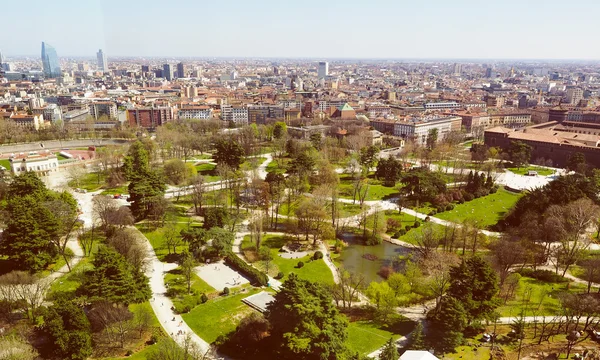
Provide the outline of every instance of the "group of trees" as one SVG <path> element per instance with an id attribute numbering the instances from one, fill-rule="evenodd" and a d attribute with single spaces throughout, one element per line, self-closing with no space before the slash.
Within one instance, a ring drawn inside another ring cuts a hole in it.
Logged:
<path id="1" fill-rule="evenodd" d="M 13 264 L 14 269 L 37 272 L 42 270 L 55 261 L 59 254 L 68 264 L 69 256 L 69 250 L 67 246 L 67 241 L 78 225 L 77 202 L 68 192 L 57 192 L 47 189 L 43 182 L 32 172 L 27 172 L 14 178 L 9 187 L 4 204 L 4 212 L 5 216 L 3 236 L 0 245 L 0 255 L 5 255 Z"/>
<path id="2" fill-rule="evenodd" d="M 330 360 L 355 358 L 356 354 L 352 354 L 345 344 L 348 321 L 338 310 L 333 303 L 331 296 L 322 285 L 299 279 L 295 274 L 290 274 L 280 290 L 275 296 L 275 300 L 269 304 L 265 316 L 253 314 L 241 321 L 235 332 L 219 338 L 217 342 L 220 350 L 224 353 L 247 359 L 275 358 L 282 359 L 312 359 L 319 360 L 326 359 Z"/>

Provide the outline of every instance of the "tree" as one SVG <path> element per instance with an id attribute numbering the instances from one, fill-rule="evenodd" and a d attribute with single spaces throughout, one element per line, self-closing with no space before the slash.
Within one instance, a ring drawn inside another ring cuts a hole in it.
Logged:
<path id="1" fill-rule="evenodd" d="M 200 215 L 202 212 L 202 207 L 204 202 L 205 188 L 205 181 L 203 176 L 197 175 L 192 179 L 191 184 L 191 197 L 194 207 L 196 215 Z"/>
<path id="2" fill-rule="evenodd" d="M 410 344 L 409 349 L 414 350 L 426 350 L 424 336 L 424 331 L 423 326 L 421 322 L 417 322 L 417 323 L 411 335 L 411 340 Z"/>
<path id="3" fill-rule="evenodd" d="M 354 300 L 358 298 L 358 293 L 364 289 L 365 287 L 366 280 L 363 274 L 359 273 L 350 272 L 340 267 L 336 267 L 338 281 L 330 286 L 330 291 L 335 302 L 338 307 L 340 306 L 340 302 L 344 309 L 350 309 Z"/>
<path id="4" fill-rule="evenodd" d="M 122 349 L 128 337 L 135 329 L 135 324 L 133 321 L 133 315 L 126 306 L 119 304 L 113 304 L 109 301 L 102 300 L 94 303 L 88 313 L 92 329 L 96 333 L 101 332 L 106 338 L 106 342 L 112 345 L 119 344 Z"/>
<path id="5" fill-rule="evenodd" d="M 491 245 L 492 255 L 492 265 L 499 275 L 499 286 L 502 287 L 505 281 L 510 274 L 514 265 L 524 263 L 526 259 L 526 250 L 522 247 L 520 242 L 511 240 L 508 236 L 504 236 L 496 242 Z"/>
<path id="6" fill-rule="evenodd" d="M 391 156 L 386 159 L 380 159 L 377 165 L 375 175 L 378 179 L 382 179 L 385 186 L 394 186 L 397 181 L 401 178 L 402 163 Z"/>
<path id="7" fill-rule="evenodd" d="M 190 294 L 191 290 L 191 286 L 194 273 L 194 269 L 196 265 L 193 255 L 187 251 L 184 251 L 181 255 L 180 266 L 185 280 L 187 285 L 187 293 Z"/>
<path id="8" fill-rule="evenodd" d="M 393 338 L 390 338 L 383 347 L 381 352 L 379 355 L 379 359 L 382 360 L 398 360 L 399 356 L 397 346 Z"/>
<path id="9" fill-rule="evenodd" d="M 42 181 L 32 172 L 28 172 L 15 177 L 9 187 L 9 193 L 6 205 L 6 222 L 0 245 L 0 254 L 5 255 L 12 261 L 15 269 L 21 269 L 33 272 L 43 270 L 49 264 L 53 262 L 58 253 L 58 248 L 56 244 L 64 230 L 63 226 L 53 210 L 44 205 L 52 201 L 63 201 L 76 207 L 73 198 L 67 193 L 58 193 L 47 189 Z"/>
<path id="10" fill-rule="evenodd" d="M 530 161 L 532 148 L 528 145 L 520 141 L 511 141 L 510 146 L 507 151 L 509 159 L 515 166 L 519 168 Z"/>
<path id="11" fill-rule="evenodd" d="M 86 272 L 85 279 L 76 292 L 81 295 L 86 296 L 91 300 L 108 300 L 112 302 L 126 304 L 142 302 L 149 299 L 151 294 L 148 282 L 148 278 L 142 273 L 138 271 L 134 271 L 123 256 L 110 247 L 104 246 L 100 246 L 92 262 L 94 268 Z"/>
<path id="12" fill-rule="evenodd" d="M 460 264 L 450 269 L 451 283 L 447 293 L 448 297 L 452 297 L 459 301 L 461 305 L 464 309 L 469 323 L 474 320 L 488 317 L 499 304 L 497 296 L 499 290 L 497 276 L 488 263 L 478 256 L 473 256 Z"/>
<path id="13" fill-rule="evenodd" d="M 215 207 L 217 208 L 209 208 L 205 209 L 204 214 L 204 219 L 203 228 L 208 230 L 214 227 L 218 227 L 223 228 L 226 223 L 228 214 L 226 209 Z"/>
<path id="14" fill-rule="evenodd" d="M 62 359 L 85 360 L 92 354 L 92 347 L 91 330 L 89 321 L 82 309 L 77 306 L 72 302 L 59 300 L 49 307 L 44 317 L 44 322 L 42 328 L 54 345 L 53 350 L 55 356 Z"/>
<path id="15" fill-rule="evenodd" d="M 343 359 L 348 350 L 345 344 L 348 323 L 345 317 L 340 315 L 333 303 L 331 297 L 322 286 L 299 278 L 292 273 L 275 296 L 275 300 L 268 304 L 265 316 L 271 325 L 271 336 L 276 347 L 276 358 L 287 360 L 302 358 L 307 360 L 336 359 Z"/>
<path id="16" fill-rule="evenodd" d="M 323 135 L 319 132 L 317 132 L 310 135 L 310 141 L 313 147 L 318 150 L 321 150 L 322 136 Z"/>
<path id="17" fill-rule="evenodd" d="M 567 161 L 566 168 L 571 171 L 574 171 L 581 174 L 586 174 L 587 166 L 586 159 L 584 154 L 580 152 L 576 152 L 572 154 L 571 154 L 568 159 Z"/>
<path id="18" fill-rule="evenodd" d="M 244 150 L 240 144 L 236 141 L 231 138 L 223 138 L 216 141 L 215 146 L 216 152 L 214 156 L 215 161 L 219 165 L 226 165 L 232 169 L 237 170 L 243 161 Z"/>
<path id="19" fill-rule="evenodd" d="M 394 308 L 398 305 L 398 303 L 394 289 L 391 288 L 387 282 L 371 282 L 368 287 L 365 294 L 376 305 L 377 315 L 381 318 L 383 322 L 386 322 L 391 314 L 394 312 Z"/>
<path id="20" fill-rule="evenodd" d="M 421 201 L 429 201 L 434 199 L 438 194 L 442 194 L 446 192 L 446 184 L 441 174 L 436 172 L 432 172 L 425 168 L 416 168 L 418 169 L 413 169 L 405 173 L 402 177 L 402 182 L 405 183 L 404 191 L 415 198 Z"/>
<path id="21" fill-rule="evenodd" d="M 425 283 L 427 287 L 436 300 L 436 310 L 438 310 L 443 296 L 448 289 L 451 283 L 450 268 L 458 263 L 458 257 L 454 253 L 438 251 L 431 254 L 426 258 L 419 260 L 421 267 L 428 277 Z"/>
<path id="22" fill-rule="evenodd" d="M 431 322 L 431 330 L 428 334 L 433 344 L 440 350 L 445 352 L 452 351 L 463 342 L 463 332 L 467 324 L 468 319 L 466 311 L 459 300 L 451 296 L 445 296 L 442 300 L 439 310 L 430 312 L 428 317 Z"/>
<path id="23" fill-rule="evenodd" d="M 259 258 L 264 262 L 265 268 L 265 273 L 269 274 L 269 268 L 270 264 L 273 259 L 270 248 L 265 246 L 263 246 L 259 248 Z"/>
<path id="24" fill-rule="evenodd" d="M 196 174 L 196 169 L 191 163 L 186 163 L 180 159 L 171 159 L 165 163 L 164 168 L 164 173 L 168 183 L 172 185 L 180 185 L 185 183 Z"/>
<path id="25" fill-rule="evenodd" d="M 207 351 L 202 351 L 191 339 L 191 337 L 188 333 L 181 342 L 181 346 L 171 338 L 166 338 L 160 341 L 148 354 L 146 358 L 148 360 L 208 360 L 216 357 L 211 352 L 211 348 Z"/>
<path id="26" fill-rule="evenodd" d="M 143 143 L 139 139 L 137 141 L 131 144 L 127 154 L 124 158 L 123 163 L 123 171 L 127 180 L 131 181 L 135 178 L 142 177 L 150 171 L 149 166 L 149 155 L 147 150 Z"/>
<path id="27" fill-rule="evenodd" d="M 320 235 L 324 235 L 322 231 L 326 226 L 326 220 L 328 215 L 323 207 L 311 199 L 302 201 L 296 210 L 296 216 L 298 220 L 298 226 L 300 230 L 304 232 L 306 241 L 308 241 L 311 234 L 313 237 L 313 244 L 315 244 Z"/>
<path id="28" fill-rule="evenodd" d="M 73 231 L 76 227 L 78 223 L 77 203 L 70 193 L 61 193 L 60 199 L 48 201 L 42 204 L 48 212 L 53 213 L 58 228 L 54 236 L 50 239 L 56 248 L 56 250 L 63 258 L 70 273 L 71 267 L 66 251 L 68 242 Z"/>
<path id="29" fill-rule="evenodd" d="M 283 122 L 277 122 L 274 124 L 273 131 L 273 137 L 276 139 L 281 139 L 287 136 L 287 125 Z"/>
<path id="30" fill-rule="evenodd" d="M 375 164 L 377 160 L 377 155 L 379 151 L 379 148 L 375 146 L 368 146 L 360 149 L 360 153 L 359 162 L 362 167 L 366 175 Z"/>
<path id="31" fill-rule="evenodd" d="M 435 146 L 438 140 L 438 129 L 436 128 L 434 128 L 429 130 L 426 141 L 426 145 L 428 149 L 432 150 Z"/>
<path id="32" fill-rule="evenodd" d="M 164 199 L 164 195 L 166 188 L 164 181 L 161 175 L 154 171 L 150 171 L 140 176 L 135 176 L 131 181 L 128 187 L 129 193 L 129 199 L 131 211 L 137 221 L 147 218 L 151 214 L 156 215 L 156 210 L 161 209 L 161 200 Z"/>
<path id="33" fill-rule="evenodd" d="M 584 270 L 583 277 L 587 282 L 587 292 L 590 293 L 591 291 L 592 283 L 600 283 L 600 258 L 593 256 L 589 256 L 589 257 L 579 261 L 578 263 Z"/>
<path id="34" fill-rule="evenodd" d="M 39 309 L 43 303 L 47 292 L 51 284 L 51 280 L 47 278 L 41 278 L 36 275 L 21 271 L 14 271 L 0 276 L 0 298 L 12 303 L 16 303 L 21 307 L 23 314 L 31 320 L 35 319 Z"/>

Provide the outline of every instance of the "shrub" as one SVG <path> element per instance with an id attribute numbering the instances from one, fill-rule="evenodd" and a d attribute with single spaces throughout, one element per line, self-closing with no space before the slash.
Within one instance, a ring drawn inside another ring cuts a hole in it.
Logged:
<path id="1" fill-rule="evenodd" d="M 181 302 L 175 302 L 175 312 L 179 314 L 187 313 L 192 310 L 192 309 L 198 305 L 198 298 L 195 296 L 189 295 L 185 295 L 182 300 Z"/>
<path id="2" fill-rule="evenodd" d="M 230 289 L 227 287 L 226 286 L 223 290 L 223 295 L 229 295 L 230 293 Z"/>
<path id="3" fill-rule="evenodd" d="M 396 229 L 401 227 L 401 222 L 393 218 L 388 218 L 387 221 L 387 228 L 390 229 Z"/>
<path id="4" fill-rule="evenodd" d="M 490 194 L 493 194 L 497 192 L 498 190 L 498 185 L 494 185 L 489 191 Z"/>
<path id="5" fill-rule="evenodd" d="M 421 225 L 419 221 L 415 221 L 414 225 L 413 223 L 413 228 L 417 228 Z"/>
<path id="6" fill-rule="evenodd" d="M 447 205 L 446 206 L 446 211 L 450 211 L 454 209 L 454 205 L 453 204 L 449 204 Z"/>
<path id="7" fill-rule="evenodd" d="M 412 228 L 412 226 L 410 225 L 406 225 L 405 228 L 406 233 L 407 232 L 411 230 Z"/>
<path id="8" fill-rule="evenodd" d="M 533 278 L 543 282 L 558 283 L 568 282 L 569 280 L 564 277 L 553 272 L 548 270 L 535 270 L 528 268 L 524 268 L 517 271 L 520 275 Z"/>
<path id="9" fill-rule="evenodd" d="M 431 220 L 430 216 L 427 216 L 424 220 L 424 222 L 429 222 Z"/>
<path id="10" fill-rule="evenodd" d="M 393 268 L 389 266 L 382 266 L 378 272 L 376 273 L 379 275 L 384 279 L 386 279 L 386 280 L 395 272 Z"/>
<path id="11" fill-rule="evenodd" d="M 125 354 L 126 357 L 133 355 L 133 351 L 132 350 L 128 350 Z"/>
<path id="12" fill-rule="evenodd" d="M 313 256 L 314 261 L 315 260 L 322 259 L 323 257 L 323 253 L 320 251 L 316 251 Z"/>
<path id="13" fill-rule="evenodd" d="M 278 279 L 282 279 L 284 277 L 284 273 L 280 271 L 280 273 L 279 271 L 275 278 Z"/>
<path id="14" fill-rule="evenodd" d="M 441 213 L 443 213 L 446 209 L 446 205 L 438 205 L 437 209 L 436 207 L 436 212 Z"/>
<path id="15" fill-rule="evenodd" d="M 268 282 L 268 278 L 267 275 L 255 268 L 245 262 L 236 255 L 229 252 L 225 257 L 225 263 L 241 273 L 250 280 L 251 283 L 260 285 L 261 286 L 266 286 Z"/>
<path id="16" fill-rule="evenodd" d="M 300 261 L 298 262 L 296 267 L 298 268 L 302 268 L 304 266 L 304 262 Z"/>
<path id="17" fill-rule="evenodd" d="M 201 303 L 206 303 L 208 301 L 208 297 L 204 292 L 200 297 Z"/>
<path id="18" fill-rule="evenodd" d="M 474 199 L 474 195 L 470 193 L 465 193 L 464 195 L 464 199 L 466 202 L 471 201 Z"/>
<path id="19" fill-rule="evenodd" d="M 437 210 L 435 209 L 431 210 L 428 214 L 429 216 L 433 216 L 437 214 Z"/>
<path id="20" fill-rule="evenodd" d="M 407 231 L 405 229 L 401 229 L 400 231 L 399 229 L 400 236 L 401 236 L 405 235 Z"/>
<path id="21" fill-rule="evenodd" d="M 400 238 L 398 237 L 402 236 L 400 232 L 401 231 L 398 231 L 394 233 L 393 237 L 396 238 Z"/>

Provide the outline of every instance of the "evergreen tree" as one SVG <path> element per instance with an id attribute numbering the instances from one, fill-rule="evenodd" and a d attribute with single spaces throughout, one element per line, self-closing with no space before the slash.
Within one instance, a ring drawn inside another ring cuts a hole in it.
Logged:
<path id="1" fill-rule="evenodd" d="M 379 356 L 379 360 L 398 360 L 399 356 L 396 344 L 393 340 L 393 338 L 390 338 L 386 343 L 383 348 Z"/>
<path id="2" fill-rule="evenodd" d="M 271 335 L 273 343 L 278 345 L 276 358 L 281 359 L 330 360 L 345 359 L 348 353 L 345 343 L 348 323 L 345 317 L 339 313 L 332 300 L 331 296 L 321 285 L 300 279 L 294 274 L 290 274 L 280 290 L 275 296 L 275 300 L 269 304 L 265 315 L 271 326 Z"/>
<path id="3" fill-rule="evenodd" d="M 164 197 L 166 186 L 163 177 L 158 173 L 154 171 L 150 171 L 141 177 L 135 176 L 132 180 L 128 187 L 129 193 L 129 199 L 131 211 L 137 221 L 144 219 L 158 206 Z"/>
<path id="4" fill-rule="evenodd" d="M 144 177 L 150 170 L 149 165 L 149 156 L 145 146 L 140 140 L 136 140 L 130 147 L 127 154 L 124 158 L 123 165 L 123 171 L 126 179 L 130 181 L 136 178 Z"/>
<path id="5" fill-rule="evenodd" d="M 447 293 L 447 297 L 452 297 L 459 301 L 466 311 L 468 323 L 474 320 L 485 318 L 492 314 L 494 310 L 499 304 L 499 300 L 497 296 L 499 289 L 497 275 L 487 262 L 478 256 L 473 256 L 460 264 L 451 268 L 450 273 L 451 283 Z"/>
<path id="6" fill-rule="evenodd" d="M 214 156 L 215 162 L 219 165 L 226 165 L 234 170 L 238 170 L 243 160 L 244 150 L 240 144 L 236 141 L 232 139 L 227 139 L 223 138 L 216 141 L 215 146 L 216 152 Z"/>
<path id="7" fill-rule="evenodd" d="M 92 353 L 92 348 L 91 329 L 89 321 L 82 309 L 77 306 L 72 302 L 68 301 L 58 300 L 52 306 L 48 308 L 44 317 L 44 322 L 41 329 L 48 335 L 53 344 L 53 352 L 56 357 L 60 359 L 67 359 L 80 360 L 87 359 Z"/>
<path id="8" fill-rule="evenodd" d="M 411 342 L 410 349 L 415 350 L 425 350 L 424 331 L 423 326 L 421 322 L 418 322 L 413 331 L 411 337 Z"/>
<path id="9" fill-rule="evenodd" d="M 87 296 L 91 301 L 106 300 L 116 303 L 126 304 L 143 302 L 150 298 L 151 292 L 148 283 L 148 279 L 143 273 L 134 270 L 124 257 L 115 250 L 106 246 L 100 246 L 94 258 L 93 262 L 94 268 L 86 272 L 86 276 L 84 281 L 77 291 L 79 295 Z"/>
<path id="10" fill-rule="evenodd" d="M 459 300 L 450 296 L 445 296 L 440 303 L 439 310 L 430 313 L 431 327 L 431 331 L 427 334 L 431 336 L 430 341 L 437 349 L 444 351 L 453 351 L 457 346 L 461 345 L 463 338 L 463 332 L 467 324 L 467 315 L 466 311 L 461 304 Z"/>

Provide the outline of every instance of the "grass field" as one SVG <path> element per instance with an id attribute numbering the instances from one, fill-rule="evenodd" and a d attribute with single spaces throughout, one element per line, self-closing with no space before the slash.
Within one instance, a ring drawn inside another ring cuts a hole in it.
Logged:
<path id="1" fill-rule="evenodd" d="M 205 182 L 213 182 L 220 181 L 221 177 L 215 174 L 216 165 L 207 163 L 203 163 L 196 166 L 196 169 L 198 174 L 203 176 Z"/>
<path id="2" fill-rule="evenodd" d="M 513 193 L 500 188 L 497 192 L 462 204 L 457 204 L 453 210 L 440 213 L 434 216 L 438 218 L 458 223 L 462 223 L 466 219 L 472 219 L 478 222 L 480 226 L 487 227 L 495 224 L 513 207 L 522 194 Z"/>
<path id="3" fill-rule="evenodd" d="M 148 229 L 148 223 L 139 223 L 134 225 L 144 234 L 151 244 L 157 256 L 161 261 L 165 261 L 165 257 L 169 255 L 167 247 L 165 241 L 164 234 L 167 229 L 167 226 L 161 228 L 153 229 Z M 178 237 L 179 236 L 180 231 L 187 228 L 188 224 L 184 222 L 177 222 L 173 224 L 175 231 Z M 182 253 L 180 252 L 188 247 L 181 241 L 177 248 L 177 253 Z M 189 226 L 195 227 L 196 226 L 201 226 L 197 223 L 193 223 Z"/>
<path id="4" fill-rule="evenodd" d="M 413 323 L 405 320 L 399 320 L 393 327 L 387 328 L 371 321 L 361 321 L 351 322 L 348 327 L 348 336 L 346 343 L 351 350 L 358 352 L 363 355 L 366 355 L 380 348 L 391 338 L 395 340 L 411 332 L 413 327 Z"/>
<path id="5" fill-rule="evenodd" d="M 580 292 L 585 289 L 585 286 L 572 283 L 547 283 L 523 276 L 520 281 L 520 287 L 516 293 L 515 298 L 500 306 L 497 310 L 502 317 L 517 316 L 524 312 L 525 316 L 542 315 L 555 315 L 562 314 L 562 310 L 559 298 L 559 294 L 566 291 L 571 291 L 575 290 Z"/>
<path id="6" fill-rule="evenodd" d="M 339 217 L 341 218 L 353 216 L 359 214 L 362 210 L 357 200 L 356 204 L 349 203 L 343 202 L 338 202 Z M 295 216 L 295 211 L 301 202 L 307 198 L 302 196 L 295 201 L 289 204 L 289 207 L 287 202 L 284 202 L 280 205 L 278 213 L 281 215 L 291 216 Z M 330 206 L 327 210 L 328 213 L 331 212 Z M 369 207 L 364 204 L 364 208 L 366 209 Z M 331 203 L 331 201 L 328 202 Z"/>
<path id="7" fill-rule="evenodd" d="M 254 311 L 240 300 L 259 292 L 259 289 L 251 289 L 245 287 L 246 292 L 219 297 L 197 306 L 191 312 L 182 315 L 184 320 L 196 334 L 209 343 L 214 342 L 219 335 L 223 335 L 235 330 L 236 327 L 242 318 Z"/>
<path id="8" fill-rule="evenodd" d="M 68 185 L 73 188 L 79 188 L 84 189 L 88 191 L 95 191 L 101 189 L 105 185 L 106 181 L 106 176 L 102 173 L 94 172 L 90 172 L 92 173 L 87 173 L 82 176 L 78 181 L 72 180 L 68 182 Z"/>
<path id="9" fill-rule="evenodd" d="M 524 175 L 529 171 L 535 171 L 541 176 L 546 176 L 554 174 L 554 170 L 536 166 L 530 165 L 530 166 L 518 168 L 508 168 L 507 170 L 519 175 Z"/>
<path id="10" fill-rule="evenodd" d="M 280 271 L 285 275 L 280 281 L 284 282 L 290 273 L 295 273 L 299 278 L 316 282 L 321 282 L 329 284 L 333 284 L 333 275 L 328 267 L 322 259 L 312 261 L 311 256 L 315 251 L 310 251 L 309 255 L 293 259 L 287 259 L 280 256 L 279 250 L 287 241 L 283 236 L 271 235 L 265 235 L 261 244 L 270 248 L 271 252 L 272 260 L 269 265 L 269 275 L 276 276 Z M 246 235 L 242 243 L 242 250 L 247 250 L 255 245 L 250 242 L 250 236 Z M 265 263 L 262 261 L 255 261 L 252 265 L 263 271 L 266 271 Z M 298 261 L 302 261 L 305 265 L 301 268 L 297 268 Z"/>
<path id="11" fill-rule="evenodd" d="M 267 173 L 268 172 L 275 172 L 283 174 L 286 171 L 288 163 L 292 160 L 291 159 L 285 158 L 281 159 L 275 159 L 268 164 L 266 168 Z"/>
<path id="12" fill-rule="evenodd" d="M 65 295 L 69 298 L 73 297 L 76 290 L 83 281 L 85 275 L 85 271 L 90 270 L 94 267 L 90 262 L 90 257 L 84 257 L 79 262 L 72 270 L 72 271 L 58 278 L 52 283 L 47 295 L 48 299 L 54 299 L 61 295 Z"/>
<path id="13" fill-rule="evenodd" d="M 6 169 L 9 170 L 11 169 L 10 162 L 8 159 L 3 159 L 1 160 L 0 161 L 0 166 L 2 166 Z"/>

